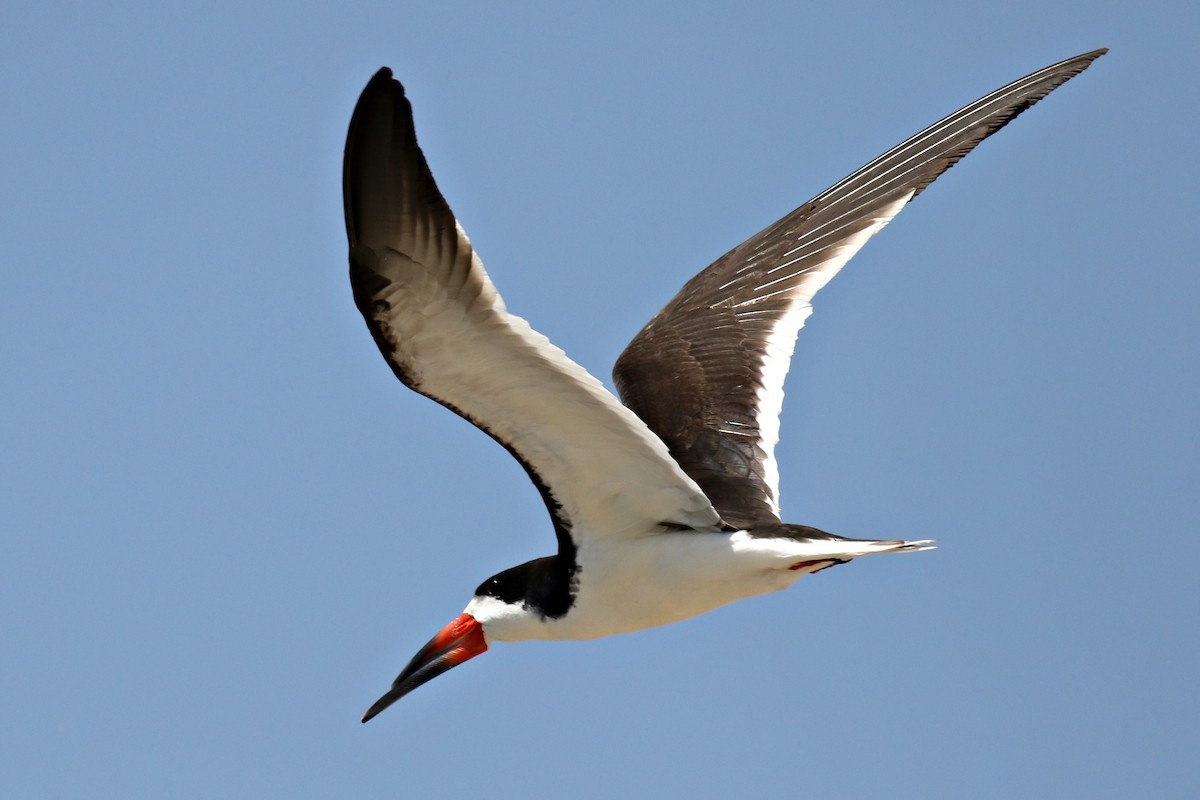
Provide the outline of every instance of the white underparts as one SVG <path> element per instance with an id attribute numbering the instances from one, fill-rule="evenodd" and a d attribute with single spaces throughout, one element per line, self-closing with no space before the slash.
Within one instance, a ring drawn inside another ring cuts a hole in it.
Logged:
<path id="1" fill-rule="evenodd" d="M 481 622 L 489 641 L 518 641 L 532 639 L 592 639 L 665 625 L 700 615 L 738 600 L 785 589 L 798 579 L 835 563 L 877 553 L 931 550 L 931 541 L 860 541 L 757 538 L 742 531 L 732 533 L 666 532 L 614 544 L 592 542 L 580 549 L 577 591 L 571 608 L 560 618 L 542 618 L 536 611 L 489 597 L 476 597 L 465 610 Z M 804 562 L 814 563 L 793 569 Z"/>

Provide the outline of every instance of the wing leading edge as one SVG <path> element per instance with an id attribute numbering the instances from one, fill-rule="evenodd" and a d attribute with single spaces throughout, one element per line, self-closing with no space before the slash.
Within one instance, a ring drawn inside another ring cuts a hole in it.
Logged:
<path id="1" fill-rule="evenodd" d="M 581 536 L 634 534 L 665 521 L 698 528 L 719 522 L 711 503 L 668 454 L 665 444 L 596 380 L 520 318 L 509 314 L 464 232 L 437 187 L 415 137 L 411 108 L 402 87 L 385 67 L 367 84 L 355 108 L 347 139 L 344 164 L 345 217 L 350 247 L 350 274 L 355 301 L 386 360 L 402 383 L 453 410 L 502 444 L 520 461 L 543 496 L 559 537 L 560 552 L 571 552 Z"/>

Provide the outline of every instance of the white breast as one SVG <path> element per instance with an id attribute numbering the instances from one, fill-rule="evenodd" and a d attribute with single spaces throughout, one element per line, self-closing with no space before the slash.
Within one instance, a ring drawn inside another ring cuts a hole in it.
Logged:
<path id="1" fill-rule="evenodd" d="M 562 618 L 538 620 L 489 608 L 488 640 L 513 641 L 532 639 L 583 640 L 630 632 L 669 624 L 703 614 L 739 599 L 783 589 L 811 570 L 788 570 L 792 564 L 813 556 L 813 543 L 750 538 L 745 532 L 732 533 L 661 532 L 618 542 L 587 538 L 577 554 L 579 567 L 574 605 Z"/>
<path id="2" fill-rule="evenodd" d="M 476 597 L 465 611 L 483 622 L 488 641 L 583 640 L 637 631 L 685 620 L 741 599 L 785 589 L 800 578 L 835 563 L 874 553 L 921 551 L 933 548 L 931 540 L 856 540 L 838 539 L 804 540 L 752 537 L 744 531 L 733 532 L 653 532 L 637 538 L 618 541 L 585 538 L 587 544 L 579 549 L 574 603 L 564 616 L 548 619 L 525 607 L 507 604 L 493 597 Z"/>

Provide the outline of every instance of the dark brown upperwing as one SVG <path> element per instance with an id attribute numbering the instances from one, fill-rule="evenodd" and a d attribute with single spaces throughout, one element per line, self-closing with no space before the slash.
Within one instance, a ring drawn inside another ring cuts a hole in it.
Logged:
<path id="1" fill-rule="evenodd" d="M 862 245 L 909 201 L 982 141 L 1106 52 L 1101 49 L 1060 62 L 1009 84 L 932 125 L 876 159 L 734 249 L 689 281 L 674 299 L 647 324 L 618 359 L 613 376 L 621 398 L 666 444 L 684 471 L 698 483 L 728 524 L 746 528 L 758 521 L 778 520 L 778 473 L 773 454 L 786 372 L 797 332 L 811 311 L 810 299 Z"/>

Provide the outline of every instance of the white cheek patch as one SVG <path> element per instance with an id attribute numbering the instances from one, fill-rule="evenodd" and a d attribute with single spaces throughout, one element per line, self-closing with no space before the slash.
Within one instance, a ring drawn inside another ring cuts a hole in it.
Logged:
<path id="1" fill-rule="evenodd" d="M 546 622 L 540 615 L 521 604 L 508 603 L 491 596 L 475 596 L 463 611 L 476 619 L 482 625 L 485 641 L 489 643 L 496 641 L 516 641 L 551 638 L 546 635 Z"/>

